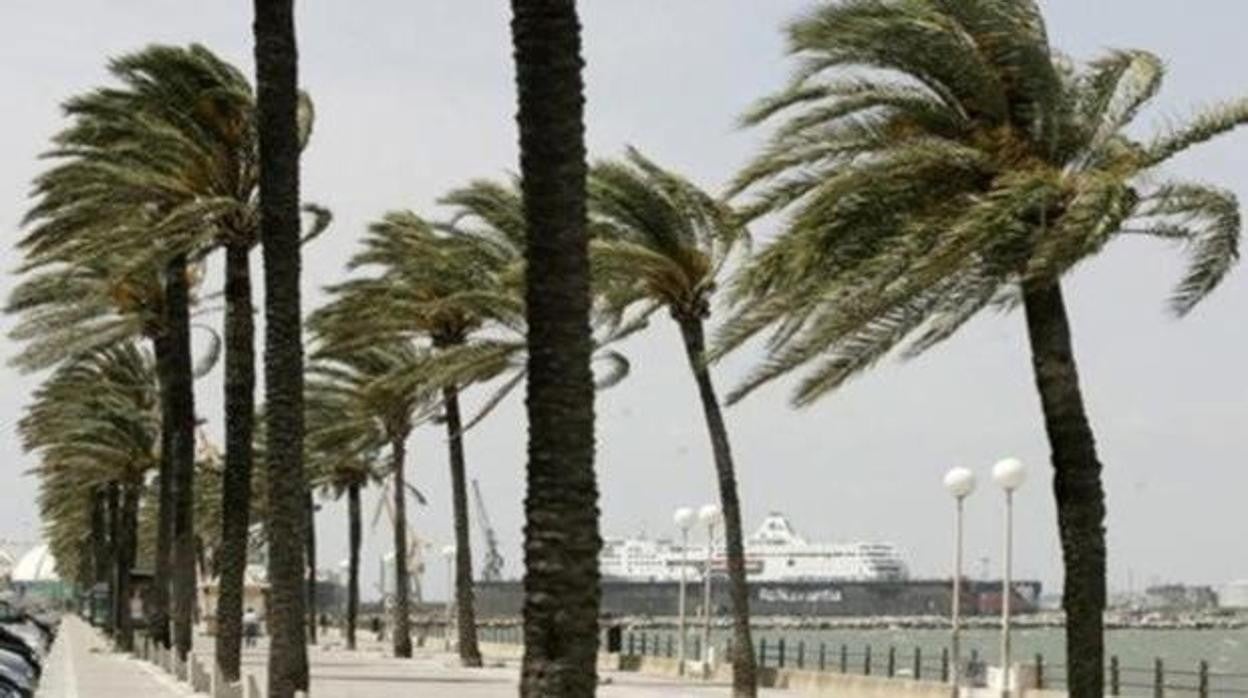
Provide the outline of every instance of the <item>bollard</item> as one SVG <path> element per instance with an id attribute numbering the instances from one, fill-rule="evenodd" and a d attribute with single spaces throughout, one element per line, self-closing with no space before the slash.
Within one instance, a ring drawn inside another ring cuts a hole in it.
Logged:
<path id="1" fill-rule="evenodd" d="M 263 698 L 264 695 L 254 674 L 247 673 L 249 674 L 245 674 L 245 694 L 246 698 Z"/>
<path id="2" fill-rule="evenodd" d="M 805 644 L 804 640 L 799 640 L 797 659 L 797 669 L 804 669 Z"/>
<path id="3" fill-rule="evenodd" d="M 778 664 L 779 668 L 785 668 L 786 652 L 785 637 L 781 637 L 778 641 Z"/>
<path id="4" fill-rule="evenodd" d="M 210 694 L 211 698 L 243 698 L 243 685 L 241 682 L 235 683 L 230 683 L 226 681 L 220 670 L 220 667 L 214 663 L 214 668 L 211 680 Z"/>
<path id="5" fill-rule="evenodd" d="M 826 644 L 821 642 L 820 644 L 819 657 L 819 671 L 826 671 Z"/>
<path id="6" fill-rule="evenodd" d="M 872 673 L 871 645 L 867 645 L 865 649 L 864 662 L 864 675 L 870 676 Z"/>
<path id="7" fill-rule="evenodd" d="M 1154 698 L 1163 698 L 1164 694 L 1164 667 L 1162 658 L 1156 658 L 1154 669 Z"/>
<path id="8" fill-rule="evenodd" d="M 1045 685 L 1044 664 L 1043 655 L 1038 652 L 1035 656 L 1035 670 L 1036 674 L 1035 679 L 1037 689 L 1044 689 Z"/>
<path id="9" fill-rule="evenodd" d="M 842 644 L 840 650 L 840 673 L 844 674 L 848 672 L 848 652 L 846 644 Z"/>
<path id="10" fill-rule="evenodd" d="M 917 645 L 914 649 L 913 667 L 912 676 L 915 680 L 921 680 L 922 676 L 922 661 L 921 650 Z"/>
<path id="11" fill-rule="evenodd" d="M 761 667 L 766 667 L 767 651 L 767 642 L 765 637 L 759 639 L 758 654 L 758 665 Z"/>
<path id="12" fill-rule="evenodd" d="M 1209 694 L 1209 674 L 1207 661 L 1201 660 L 1199 665 L 1198 674 L 1198 695 L 1202 698 L 1208 698 Z"/>
<path id="13" fill-rule="evenodd" d="M 1118 656 L 1112 655 L 1110 663 L 1110 695 L 1115 696 L 1120 695 L 1120 668 Z"/>
<path id="14" fill-rule="evenodd" d="M 888 651 L 887 670 L 887 676 L 892 679 L 895 675 L 895 647 L 890 646 Z"/>
<path id="15" fill-rule="evenodd" d="M 949 649 L 947 647 L 942 648 L 941 657 L 941 681 L 948 683 L 950 678 Z"/>

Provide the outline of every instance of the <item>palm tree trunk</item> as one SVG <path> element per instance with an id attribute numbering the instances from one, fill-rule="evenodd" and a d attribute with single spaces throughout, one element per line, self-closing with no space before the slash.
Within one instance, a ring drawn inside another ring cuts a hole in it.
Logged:
<path id="1" fill-rule="evenodd" d="M 362 538 L 361 504 L 360 499 L 360 486 L 354 483 L 348 486 L 349 548 L 349 574 L 347 594 L 346 633 L 348 650 L 356 650 L 356 631 L 359 603 L 359 561 Z"/>
<path id="2" fill-rule="evenodd" d="M 90 584 L 91 588 L 100 583 L 106 583 L 109 579 L 111 560 L 107 552 L 108 543 L 107 502 L 107 489 L 98 487 L 93 490 L 91 501 L 92 509 L 91 516 L 90 549 L 89 553 L 93 567 L 91 571 Z"/>
<path id="3" fill-rule="evenodd" d="M 193 637 L 193 616 L 196 594 L 196 575 L 194 521 L 194 431 L 195 425 L 192 356 L 190 340 L 189 293 L 186 254 L 175 256 L 166 268 L 165 287 L 166 332 L 169 344 L 170 378 L 168 414 L 170 420 L 169 441 L 172 479 L 171 494 L 174 506 L 172 546 L 172 612 L 174 628 L 174 644 L 179 657 L 184 660 L 191 649 Z"/>
<path id="4" fill-rule="evenodd" d="M 1065 569 L 1063 604 L 1066 614 L 1066 638 L 1069 694 L 1083 698 L 1098 698 L 1103 695 L 1104 650 L 1103 619 L 1106 600 L 1105 502 L 1101 476 L 1102 466 L 1097 457 L 1094 438 L 1083 403 L 1066 310 L 1058 281 L 1027 286 L 1024 290 L 1024 302 L 1035 379 L 1041 401 L 1054 469 L 1054 488 Z"/>
<path id="5" fill-rule="evenodd" d="M 526 225 L 526 316 L 528 327 L 527 409 L 529 428 L 525 540 L 524 653 L 520 694 L 526 698 L 568 698 L 594 695 L 597 683 L 598 616 L 600 604 L 598 493 L 594 469 L 594 399 L 589 322 L 590 301 L 580 26 L 574 0 L 512 0 L 512 32 L 515 56 L 522 188 Z"/>
<path id="6" fill-rule="evenodd" d="M 757 678 L 750 627 L 749 592 L 746 578 L 743 529 L 735 470 L 727 431 L 720 406 L 705 359 L 705 338 L 702 320 L 687 320 L 679 323 L 691 369 L 698 387 L 714 457 L 724 523 L 730 593 L 733 604 L 734 624 L 733 646 L 739 650 L 733 655 L 733 695 L 740 698 L 757 696 Z"/>
<path id="7" fill-rule="evenodd" d="M 482 667 L 476 627 L 466 475 L 461 418 L 458 397 L 458 390 L 454 387 L 446 387 L 443 392 L 448 436 L 448 447 L 452 486 L 453 515 L 456 546 L 455 599 L 457 617 L 458 647 L 461 664 L 467 667 Z"/>
<path id="8" fill-rule="evenodd" d="M 109 559 L 108 585 L 109 593 L 108 618 L 105 627 L 106 632 L 116 638 L 116 632 L 119 626 L 120 611 L 119 584 L 122 551 L 119 542 L 123 525 L 120 498 L 120 484 L 112 480 L 107 486 L 106 503 L 108 530 L 107 554 Z"/>
<path id="9" fill-rule="evenodd" d="M 171 444 L 174 421 L 172 415 L 172 387 L 176 381 L 171 377 L 174 370 L 170 341 L 163 329 L 160 334 L 152 338 L 153 350 L 155 356 L 159 386 L 161 418 L 161 449 L 159 465 L 157 502 L 158 508 L 153 582 L 150 593 L 149 632 L 154 642 L 166 649 L 171 649 L 172 645 L 170 606 L 170 596 L 172 572 L 173 524 L 175 505 L 173 495 L 173 457 Z"/>
<path id="10" fill-rule="evenodd" d="M 250 245 L 234 242 L 226 245 L 225 322 L 225 411 L 226 447 L 222 486 L 222 540 L 217 562 L 219 569 L 219 594 L 217 607 L 215 657 L 222 676 L 229 682 L 240 681 L 244 585 L 249 535 L 253 460 L 255 368 L 254 325 L 250 271 Z"/>
<path id="11" fill-rule="evenodd" d="M 303 619 L 303 554 L 305 478 L 303 460 L 303 354 L 300 287 L 299 147 L 297 127 L 297 57 L 293 0 L 254 0 L 254 25 L 260 172 L 260 212 L 265 284 L 265 332 L 266 472 L 268 483 L 269 582 L 270 592 L 268 611 L 270 642 L 267 695 L 271 698 L 291 698 L 295 692 L 308 690 L 308 668 Z"/>
<path id="12" fill-rule="evenodd" d="M 408 552 L 406 513 L 406 486 L 405 473 L 407 432 L 403 431 L 392 439 L 393 516 L 395 568 L 395 591 L 393 629 L 393 650 L 396 658 L 409 658 L 413 655 L 410 628 L 410 588 L 407 550 Z"/>
<path id="13" fill-rule="evenodd" d="M 305 537 L 307 570 L 307 627 L 308 642 L 314 645 L 318 643 L 317 632 L 317 624 L 316 549 L 315 518 L 316 506 L 312 492 L 309 491 L 306 496 L 306 526 L 307 533 Z"/>
<path id="14" fill-rule="evenodd" d="M 120 524 L 116 541 L 117 553 L 117 568 L 115 572 L 115 585 L 118 607 L 116 619 L 115 644 L 118 651 L 129 652 L 134 650 L 134 633 L 133 620 L 130 609 L 131 583 L 130 575 L 135 563 L 137 516 L 139 493 L 137 484 L 130 484 L 122 487 L 121 494 Z"/>

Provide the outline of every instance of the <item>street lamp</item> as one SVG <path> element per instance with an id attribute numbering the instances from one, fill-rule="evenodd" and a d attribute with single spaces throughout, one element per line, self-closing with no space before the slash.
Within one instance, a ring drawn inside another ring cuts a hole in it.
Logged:
<path id="1" fill-rule="evenodd" d="M 687 625 L 686 598 L 688 555 L 688 545 L 689 531 L 694 522 L 696 515 L 693 509 L 686 507 L 681 507 L 674 512 L 673 520 L 681 532 L 681 558 L 678 607 L 679 627 L 679 667 L 678 671 L 681 676 L 685 673 L 686 659 Z"/>
<path id="2" fill-rule="evenodd" d="M 964 499 L 974 491 L 976 483 L 974 474 L 966 468 L 954 467 L 947 472 L 943 481 L 946 488 L 954 497 L 956 502 L 953 588 L 951 604 L 951 617 L 952 635 L 951 639 L 953 662 L 952 682 L 955 687 L 959 684 L 961 663 L 960 642 L 960 614 L 963 540 L 963 521 Z"/>
<path id="3" fill-rule="evenodd" d="M 1010 689 L 1010 650 L 1010 619 L 1012 588 L 1012 512 L 1013 492 L 1025 482 L 1026 472 L 1024 464 L 1016 458 L 1007 458 L 995 463 L 992 473 L 993 480 L 1004 490 L 1006 495 L 1004 557 L 1002 588 L 1002 627 L 1001 650 L 1003 694 L 1008 696 Z"/>
<path id="4" fill-rule="evenodd" d="M 457 551 L 455 545 L 447 545 L 442 548 L 441 552 L 447 563 L 447 595 L 446 604 L 445 639 L 444 644 L 447 651 L 451 650 L 452 644 L 453 607 L 455 598 L 454 579 L 454 561 Z"/>
<path id="5" fill-rule="evenodd" d="M 711 656 L 711 613 L 710 609 L 711 597 L 711 568 L 715 537 L 715 528 L 722 518 L 721 509 L 715 504 L 706 504 L 698 510 L 698 519 L 707 529 L 707 547 L 704 571 L 703 609 L 704 619 L 702 649 L 703 654 L 701 658 L 705 663 Z"/>

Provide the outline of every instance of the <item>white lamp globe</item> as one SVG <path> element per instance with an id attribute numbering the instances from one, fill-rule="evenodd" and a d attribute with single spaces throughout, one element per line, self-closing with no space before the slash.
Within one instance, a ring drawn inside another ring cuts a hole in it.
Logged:
<path id="1" fill-rule="evenodd" d="M 718 523 L 721 517 L 721 512 L 719 506 L 712 504 L 707 504 L 700 508 L 698 512 L 698 518 L 704 525 L 713 525 Z"/>
<path id="2" fill-rule="evenodd" d="M 696 515 L 693 509 L 688 507 L 681 507 L 674 512 L 673 519 L 678 528 L 682 530 L 687 531 L 694 523 Z"/>
<path id="3" fill-rule="evenodd" d="M 456 547 L 452 545 L 448 545 L 443 547 L 441 551 L 444 556 L 449 558 L 455 556 L 457 551 Z"/>
<path id="4" fill-rule="evenodd" d="M 944 477 L 943 483 L 947 490 L 956 498 L 960 499 L 964 498 L 973 492 L 976 486 L 976 479 L 974 473 L 969 469 L 962 467 L 956 467 L 949 470 Z"/>
<path id="5" fill-rule="evenodd" d="M 993 467 L 992 476 L 997 485 L 1008 491 L 1013 491 L 1022 485 L 1026 478 L 1026 469 L 1022 461 L 1016 458 L 1007 458 L 997 462 Z"/>

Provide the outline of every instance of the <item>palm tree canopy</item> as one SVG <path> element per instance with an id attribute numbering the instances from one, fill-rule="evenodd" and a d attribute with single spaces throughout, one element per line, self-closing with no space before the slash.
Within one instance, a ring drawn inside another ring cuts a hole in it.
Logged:
<path id="1" fill-rule="evenodd" d="M 92 490 L 113 482 L 142 488 L 148 473 L 156 468 L 159 460 L 160 420 L 154 361 L 149 353 L 132 343 L 121 343 L 107 349 L 85 354 L 59 367 L 36 391 L 17 427 L 25 450 L 36 454 L 40 462 L 33 470 L 40 478 L 39 504 L 46 535 L 63 571 L 77 570 L 74 562 L 81 553 L 83 536 L 92 528 L 88 520 Z"/>
<path id="2" fill-rule="evenodd" d="M 162 301 L 158 274 L 164 262 L 183 252 L 200 258 L 221 241 L 255 242 L 257 231 L 258 161 L 254 95 L 243 73 L 202 46 L 177 47 L 156 45 L 109 61 L 109 71 L 121 85 L 95 89 L 69 99 L 63 107 L 70 124 L 55 137 L 47 156 L 55 163 L 34 181 L 35 204 L 25 216 L 26 231 L 18 246 L 26 256 L 22 270 L 29 274 L 10 299 L 8 310 L 25 316 L 14 336 L 32 341 L 15 362 L 28 369 L 44 368 L 84 350 L 107 345 L 123 337 L 158 333 Z M 312 128 L 312 104 L 305 94 L 301 104 L 301 135 L 305 143 Z M 325 209 L 310 207 L 318 233 L 329 218 Z"/>
<path id="3" fill-rule="evenodd" d="M 644 318 L 660 307 L 667 307 L 676 319 L 700 319 L 708 316 L 719 273 L 739 244 L 749 242 L 748 232 L 742 220 L 727 206 L 686 179 L 656 164 L 631 147 L 622 160 L 601 160 L 592 166 L 588 181 L 589 207 L 591 226 L 591 262 L 598 291 L 600 311 L 622 323 L 625 312 L 637 303 L 645 306 L 638 317 Z"/>
<path id="4" fill-rule="evenodd" d="M 434 223 L 409 210 L 392 211 L 370 226 L 359 249 L 347 266 L 359 276 L 328 288 L 332 301 L 312 314 L 310 322 L 324 357 L 343 356 L 379 343 L 412 343 L 429 351 L 422 360 L 407 362 L 380 381 L 398 393 L 482 384 L 502 377 L 502 383 L 464 427 L 474 426 L 522 384 L 526 339 L 523 292 L 525 222 L 517 182 L 498 182 L 481 179 L 447 193 L 440 201 L 452 211 L 447 220 Z M 620 353 L 603 349 L 597 357 L 604 366 L 600 386 L 612 385 L 627 375 L 628 363 Z"/>
<path id="5" fill-rule="evenodd" d="M 1175 313 L 1185 314 L 1218 285 L 1237 259 L 1241 220 L 1233 194 L 1201 183 L 1168 180 L 1157 169 L 1172 157 L 1248 121 L 1248 99 L 1216 106 L 1151 138 L 1133 138 L 1128 128 L 1159 89 L 1164 70 L 1160 59 L 1144 51 L 1120 50 L 1080 67 L 1052 50 L 1036 0 L 851 0 L 823 3 L 788 27 L 789 50 L 800 60 L 790 85 L 749 110 L 743 123 L 778 122 L 769 142 L 737 178 L 731 191 L 752 195 L 746 215 L 783 214 L 783 232 L 736 278 L 732 295 L 742 306 L 718 339 L 717 356 L 770 328 L 767 359 L 729 398 L 736 401 L 761 384 L 813 362 L 794 395 L 796 404 L 809 404 L 911 337 L 906 355 L 916 355 L 946 338 L 993 300 L 1010 303 L 1021 285 L 1056 279 L 1120 234 L 1142 234 L 1180 242 L 1188 250 L 1189 266 L 1169 302 Z"/>

